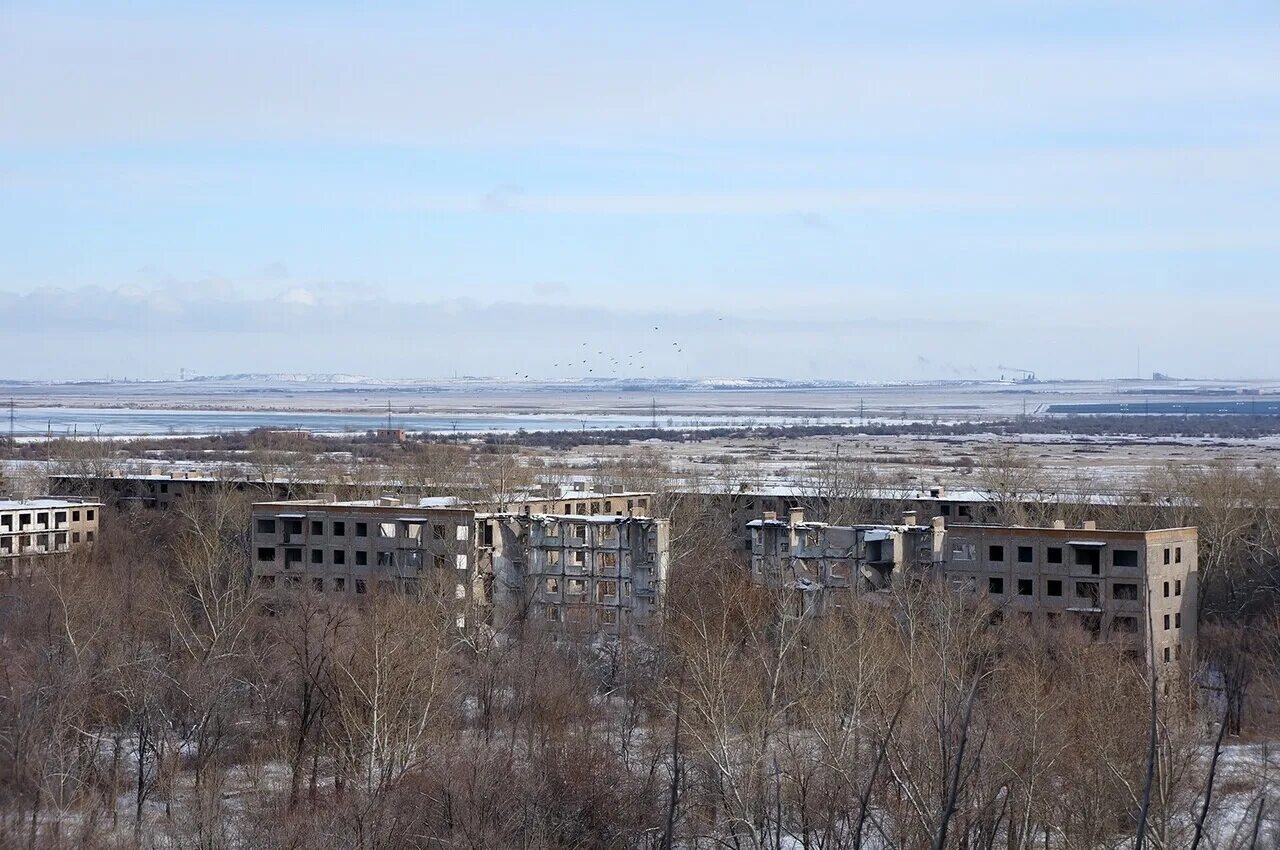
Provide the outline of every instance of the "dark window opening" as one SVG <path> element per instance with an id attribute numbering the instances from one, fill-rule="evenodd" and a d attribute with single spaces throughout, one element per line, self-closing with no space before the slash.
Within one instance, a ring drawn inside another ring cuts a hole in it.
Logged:
<path id="1" fill-rule="evenodd" d="M 1017 546 L 1017 559 L 1019 563 L 1033 563 L 1033 547 L 1029 546 Z"/>
<path id="2" fill-rule="evenodd" d="M 1136 601 L 1138 598 L 1138 585 L 1135 583 L 1117 583 L 1113 585 L 1113 598 L 1119 600 Z"/>
<path id="3" fill-rule="evenodd" d="M 1138 567 L 1138 552 L 1135 550 L 1113 550 L 1112 555 L 1113 566 L 1120 567 Z"/>
<path id="4" fill-rule="evenodd" d="M 1138 633 L 1138 621 L 1136 617 L 1130 616 L 1117 616 L 1113 618 L 1112 627 L 1113 632 L 1132 634 Z"/>
<path id="5" fill-rule="evenodd" d="M 1003 562 L 1004 558 L 1004 549 L 1003 545 L 989 545 L 988 559 L 989 561 L 998 562 Z"/>
<path id="6" fill-rule="evenodd" d="M 1063 553 L 1061 547 L 1048 547 L 1046 551 L 1046 561 L 1050 564 L 1063 564 Z"/>
<path id="7" fill-rule="evenodd" d="M 1074 561 L 1076 566 L 1089 566 L 1092 575 L 1099 575 L 1100 565 L 1100 554 L 1099 550 L 1092 548 L 1077 548 L 1075 551 Z"/>

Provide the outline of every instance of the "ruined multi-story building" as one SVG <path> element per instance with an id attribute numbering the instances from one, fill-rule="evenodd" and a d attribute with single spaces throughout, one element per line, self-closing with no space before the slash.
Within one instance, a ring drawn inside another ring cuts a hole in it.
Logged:
<path id="1" fill-rule="evenodd" d="M 0 575 L 13 577 L 33 574 L 47 559 L 66 555 L 93 544 L 97 535 L 101 505 L 95 501 L 56 497 L 42 497 L 28 500 L 0 500 Z"/>
<path id="2" fill-rule="evenodd" d="M 531 617 L 574 630 L 620 633 L 653 625 L 659 613 L 666 584 L 669 553 L 669 522 L 643 516 L 521 514 L 478 514 L 479 561 L 492 579 L 492 602 L 499 618 Z"/>
<path id="3" fill-rule="evenodd" d="M 791 610 L 820 616 L 856 594 L 884 591 L 902 578 L 929 575 L 947 580 L 956 589 L 986 598 L 997 618 L 1012 617 L 1031 625 L 1050 627 L 1075 626 L 1096 637 L 1117 642 L 1136 655 L 1144 655 L 1149 645 L 1158 663 L 1173 663 L 1194 657 L 1197 639 L 1198 556 L 1196 528 L 1176 528 L 1147 531 L 1100 530 L 1091 522 L 1072 530 L 1060 522 L 1049 528 L 983 525 L 947 525 L 942 517 L 920 526 L 909 513 L 899 525 L 836 526 L 805 521 L 801 510 L 793 510 L 785 521 L 772 514 L 750 523 L 753 580 L 794 593 Z"/>
<path id="4" fill-rule="evenodd" d="M 255 503 L 252 514 L 255 579 L 262 588 L 288 587 L 358 596 L 375 592 L 444 593 L 477 611 L 498 628 L 529 617 L 572 630 L 618 634 L 652 625 L 659 612 L 666 581 L 669 531 L 667 521 L 640 515 L 562 515 L 502 512 L 486 514 L 447 496 L 407 504 L 385 496 L 377 500 L 339 502 L 327 499 Z"/>
<path id="5" fill-rule="evenodd" d="M 513 513 L 557 515 L 593 515 L 636 516 L 650 513 L 655 495 L 649 492 L 618 492 L 602 493 L 571 488 L 562 488 L 547 486 L 541 492 L 524 494 L 515 497 L 506 509 Z"/>
<path id="6" fill-rule="evenodd" d="M 1138 655 L 1146 652 L 1145 636 L 1150 632 L 1156 661 L 1170 663 L 1194 657 L 1197 640 L 1198 541 L 1196 528 L 1176 528 L 1147 531 L 1100 530 L 1090 521 L 1082 528 L 1070 529 L 1060 522 L 1049 528 L 958 525 L 947 527 L 943 563 L 944 574 L 957 588 L 985 596 L 1003 615 L 1016 617 L 1029 624 L 1054 626 L 1074 624 L 1096 637 L 1122 642 Z"/>
<path id="7" fill-rule="evenodd" d="M 1031 521 L 1038 517 L 1124 515 L 1128 526 L 1158 527 L 1179 513 L 1176 507 L 1147 493 L 1101 494 L 1065 491 L 1016 494 L 1001 494 L 979 489 L 949 489 L 940 485 L 918 488 L 877 487 L 838 493 L 839 488 L 778 485 L 763 487 L 745 487 L 734 492 L 678 491 L 683 498 L 710 504 L 726 520 L 726 530 L 734 546 L 751 552 L 750 523 L 768 511 L 784 517 L 797 508 L 813 519 L 836 522 L 891 523 L 908 511 L 923 517 L 943 517 L 948 523 L 993 524 Z"/>
<path id="8" fill-rule="evenodd" d="M 304 586 L 314 591 L 359 596 L 377 591 L 410 593 L 447 590 L 460 599 L 470 599 L 477 590 L 472 541 L 475 512 L 451 499 L 425 499 L 406 506 L 399 498 L 383 497 L 379 499 L 341 502 L 326 498 L 257 503 L 252 508 L 253 572 L 259 587 Z"/>
<path id="9" fill-rule="evenodd" d="M 752 578 L 756 583 L 792 591 L 791 610 L 816 615 L 846 603 L 852 594 L 888 589 L 897 577 L 929 573 L 941 562 L 942 524 L 919 525 L 914 514 L 904 515 L 901 524 L 838 526 L 804 520 L 804 511 L 793 508 L 786 519 L 779 519 L 773 511 L 748 524 L 752 551 L 751 562 Z"/>

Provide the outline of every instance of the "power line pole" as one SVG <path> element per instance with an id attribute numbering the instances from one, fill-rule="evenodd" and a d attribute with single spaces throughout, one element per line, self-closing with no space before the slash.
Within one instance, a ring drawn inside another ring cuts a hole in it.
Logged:
<path id="1" fill-rule="evenodd" d="M 9 408 L 9 444 L 12 446 L 15 442 L 15 416 L 14 401 L 11 397 Z"/>

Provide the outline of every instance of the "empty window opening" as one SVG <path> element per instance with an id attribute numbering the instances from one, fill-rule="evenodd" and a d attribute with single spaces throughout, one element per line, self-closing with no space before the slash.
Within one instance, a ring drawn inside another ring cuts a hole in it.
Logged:
<path id="1" fill-rule="evenodd" d="M 1135 583 L 1117 583 L 1113 585 L 1113 598 L 1117 600 L 1136 601 L 1138 598 L 1138 585 Z"/>
<path id="2" fill-rule="evenodd" d="M 1112 560 L 1113 566 L 1120 567 L 1138 567 L 1138 554 L 1137 550 L 1118 549 L 1112 551 Z"/>
<path id="3" fill-rule="evenodd" d="M 1033 547 L 1029 546 L 1017 546 L 1017 559 L 1019 563 L 1033 563 Z"/>
<path id="4" fill-rule="evenodd" d="M 1099 586 L 1097 582 L 1083 581 L 1077 581 L 1075 584 L 1075 594 L 1077 598 L 1083 599 L 1089 602 L 1091 606 L 1097 607 L 1099 598 Z"/>
<path id="5" fill-rule="evenodd" d="M 1004 562 L 1004 549 L 1003 545 L 990 545 L 988 553 L 988 560 L 994 562 Z"/>
<path id="6" fill-rule="evenodd" d="M 1046 551 L 1046 561 L 1050 564 L 1063 564 L 1063 553 L 1061 547 L 1048 547 Z"/>
<path id="7" fill-rule="evenodd" d="M 988 578 L 988 590 L 991 595 L 1002 595 L 1004 591 L 1003 577 L 993 577 Z"/>
<path id="8" fill-rule="evenodd" d="M 1077 548 L 1075 551 L 1074 561 L 1076 566 L 1089 566 L 1091 574 L 1095 575 L 1099 574 L 1100 566 L 1100 554 L 1099 550 L 1092 548 Z"/>
<path id="9" fill-rule="evenodd" d="M 1033 596 L 1033 579 L 1018 579 L 1017 584 L 1017 589 L 1018 595 L 1025 596 Z"/>
<path id="10" fill-rule="evenodd" d="M 1063 593 L 1062 581 L 1057 579 L 1050 579 L 1046 581 L 1046 596 L 1053 597 L 1061 597 Z"/>

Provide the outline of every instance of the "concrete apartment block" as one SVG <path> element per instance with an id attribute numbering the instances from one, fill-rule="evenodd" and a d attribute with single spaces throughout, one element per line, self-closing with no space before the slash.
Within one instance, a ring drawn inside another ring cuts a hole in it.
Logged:
<path id="1" fill-rule="evenodd" d="M 359 597 L 373 592 L 442 593 L 474 604 L 498 628 L 532 617 L 571 630 L 618 634 L 652 625 L 660 609 L 668 564 L 669 528 L 667 521 L 636 515 L 555 515 L 527 513 L 481 513 L 451 497 L 424 499 L 407 505 L 390 496 L 375 500 L 341 502 L 323 499 L 255 503 L 252 513 L 255 581 L 263 588 L 287 587 Z"/>
<path id="2" fill-rule="evenodd" d="M 62 556 L 93 544 L 98 532 L 101 504 L 95 501 L 71 498 L 43 497 L 29 500 L 0 500 L 0 575 L 12 577 L 30 575 L 48 558 Z"/>
<path id="3" fill-rule="evenodd" d="M 303 587 L 320 592 L 361 596 L 374 592 L 449 592 L 459 599 L 472 599 L 477 591 L 472 542 L 474 512 L 447 499 L 428 499 L 405 506 L 398 498 L 386 497 L 371 500 L 341 502 L 321 499 L 256 503 L 252 510 L 252 538 L 254 577 L 260 587 Z"/>
<path id="4" fill-rule="evenodd" d="M 748 524 L 752 549 L 752 578 L 758 583 L 792 592 L 792 612 L 819 616 L 848 600 L 851 594 L 887 590 L 900 577 L 933 575 L 948 580 L 957 590 L 986 598 L 997 614 L 1041 627 L 1077 627 L 1097 638 L 1117 642 L 1137 657 L 1146 657 L 1149 635 L 1157 664 L 1174 664 L 1195 658 L 1197 639 L 1198 553 L 1196 528 L 1175 528 L 1141 532 L 1100 530 L 1092 522 L 1079 529 L 983 525 L 946 525 L 941 517 L 922 527 L 909 512 L 898 525 L 834 526 L 806 521 L 798 508 L 782 521 L 771 513 Z"/>
<path id="5" fill-rule="evenodd" d="M 1087 522 L 1084 528 L 1035 528 L 965 525 L 947 527 L 942 570 L 955 587 L 986 597 L 1003 613 L 1037 625 L 1075 625 L 1095 636 L 1121 642 L 1138 655 L 1146 654 L 1146 636 L 1150 630 L 1158 664 L 1194 658 L 1197 640 L 1198 549 L 1196 528 L 1175 528 L 1142 532 L 1102 530 Z"/>
<path id="6" fill-rule="evenodd" d="M 834 526 L 819 522 L 805 522 L 803 510 L 793 508 L 784 521 L 771 512 L 747 524 L 750 537 L 752 578 L 757 584 L 794 590 L 793 612 L 819 615 L 846 602 L 852 593 L 886 590 L 895 578 L 904 574 L 927 574 L 940 560 L 942 535 L 941 526 L 918 525 L 914 514 L 905 515 L 900 525 Z"/>
<path id="7" fill-rule="evenodd" d="M 533 618 L 571 630 L 621 634 L 633 629 L 645 629 L 657 621 L 665 591 L 669 557 L 669 521 L 640 516 L 516 514 L 482 514 L 477 517 L 480 563 L 491 579 L 495 621 Z"/>

